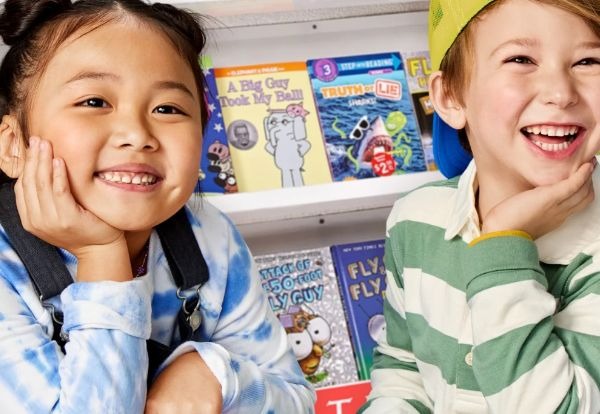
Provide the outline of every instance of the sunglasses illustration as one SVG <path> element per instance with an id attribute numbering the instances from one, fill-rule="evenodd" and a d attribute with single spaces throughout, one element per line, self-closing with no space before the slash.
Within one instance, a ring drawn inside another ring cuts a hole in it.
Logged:
<path id="1" fill-rule="evenodd" d="M 364 136 L 366 131 L 370 128 L 371 124 L 370 123 L 367 115 L 363 115 L 359 120 L 353 129 L 350 135 L 350 138 L 357 140 L 362 139 Z"/>

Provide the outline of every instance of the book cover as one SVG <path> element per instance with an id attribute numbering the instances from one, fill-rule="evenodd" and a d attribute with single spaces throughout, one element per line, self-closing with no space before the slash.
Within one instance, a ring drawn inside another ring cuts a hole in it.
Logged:
<path id="1" fill-rule="evenodd" d="M 325 247 L 255 257 L 264 290 L 267 294 L 269 303 L 285 329 L 290 343 L 300 366 L 306 377 L 315 387 L 321 387 L 357 381 L 358 377 L 336 276 L 329 248 Z"/>
<path id="2" fill-rule="evenodd" d="M 366 403 L 368 396 L 371 391 L 371 385 L 370 381 L 361 381 L 357 382 L 321 388 L 316 390 L 317 398 L 315 408 L 315 414 L 355 414 Z"/>
<path id="3" fill-rule="evenodd" d="M 370 379 L 370 369 L 373 363 L 373 351 L 380 336 L 385 334 L 385 324 L 383 314 L 383 301 L 386 284 L 385 277 L 385 267 L 383 259 L 384 251 L 384 240 L 376 240 L 355 243 L 332 245 L 331 250 L 341 291 L 360 380 Z"/>
<path id="4" fill-rule="evenodd" d="M 237 184 L 224 125 L 220 104 L 218 98 L 213 68 L 203 69 L 206 81 L 205 88 L 205 98 L 209 113 L 208 121 L 203 134 L 202 152 L 200 164 L 199 179 L 199 191 L 206 194 L 213 193 L 232 193 L 237 192 Z"/>
<path id="5" fill-rule="evenodd" d="M 400 53 L 404 60 L 404 65 L 407 77 L 408 87 L 412 97 L 413 105 L 418 122 L 426 162 L 428 170 L 437 170 L 433 154 L 433 149 L 432 132 L 434 108 L 429 97 L 428 84 L 429 75 L 432 73 L 429 51 L 413 51 Z"/>
<path id="6" fill-rule="evenodd" d="M 215 69 L 217 87 L 239 191 L 253 191 L 331 182 L 331 176 L 305 62 L 284 62 L 279 63 L 251 66 L 220 68 Z"/>
<path id="7" fill-rule="evenodd" d="M 366 178 L 426 170 L 424 155 L 401 56 L 395 53 L 388 53 L 309 60 L 307 63 L 315 97 L 334 181 Z"/>

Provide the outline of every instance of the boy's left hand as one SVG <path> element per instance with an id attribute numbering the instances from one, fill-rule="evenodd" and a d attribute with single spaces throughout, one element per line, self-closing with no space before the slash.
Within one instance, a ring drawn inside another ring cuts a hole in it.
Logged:
<path id="1" fill-rule="evenodd" d="M 594 200 L 594 191 L 592 179 L 592 174 L 597 164 L 595 159 L 580 166 L 577 171 L 567 178 L 555 184 L 537 187 L 531 190 L 520 193 L 505 200 L 493 208 L 482 220 L 482 234 L 508 230 L 520 230 L 524 231 L 536 239 L 559 227 L 567 218 L 587 207 Z"/>
<path id="2" fill-rule="evenodd" d="M 146 403 L 145 414 L 174 414 L 199 413 L 216 414 L 222 412 L 222 395 L 220 383 L 197 352 L 193 351 L 184 354 L 175 359 L 169 366 L 164 369 L 156 379 L 149 390 Z"/>

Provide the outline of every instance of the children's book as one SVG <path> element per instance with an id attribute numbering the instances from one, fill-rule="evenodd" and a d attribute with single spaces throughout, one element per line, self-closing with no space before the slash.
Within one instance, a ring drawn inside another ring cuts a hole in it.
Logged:
<path id="1" fill-rule="evenodd" d="M 217 87 L 239 191 L 253 191 L 331 182 L 331 176 L 305 62 L 285 62 L 253 66 L 221 68 L 215 69 Z"/>
<path id="2" fill-rule="evenodd" d="M 381 54 L 315 59 L 307 62 L 333 177 L 337 181 L 422 171 L 427 170 L 417 124 L 407 83 L 402 59 L 399 53 L 383 53 Z"/>
<path id="3" fill-rule="evenodd" d="M 383 260 L 384 250 L 384 240 L 375 240 L 355 243 L 332 245 L 331 250 L 341 290 L 360 379 L 365 380 L 370 378 L 370 369 L 373 363 L 373 351 L 379 338 L 385 334 L 385 324 L 383 314 L 383 302 L 386 285 L 385 278 L 385 268 Z"/>
<path id="4" fill-rule="evenodd" d="M 432 71 L 431 66 L 430 56 L 428 51 L 418 51 L 414 52 L 403 52 L 404 65 L 407 77 L 408 87 L 411 94 L 416 116 L 418 121 L 425 158 L 428 170 L 437 170 L 433 154 L 432 130 L 434 109 L 429 96 L 428 85 L 428 78 Z"/>
<path id="5" fill-rule="evenodd" d="M 269 303 L 287 332 L 288 338 L 299 364 L 307 379 L 317 388 L 357 381 L 358 377 L 336 276 L 329 248 L 325 247 L 255 257 L 264 290 L 267 294 Z"/>
<path id="6" fill-rule="evenodd" d="M 209 113 L 209 117 L 204 131 L 199 176 L 199 190 L 205 194 L 212 193 L 232 193 L 237 192 L 237 184 L 223 120 L 220 104 L 218 98 L 213 68 L 203 69 L 206 81 L 205 90 L 205 98 Z"/>

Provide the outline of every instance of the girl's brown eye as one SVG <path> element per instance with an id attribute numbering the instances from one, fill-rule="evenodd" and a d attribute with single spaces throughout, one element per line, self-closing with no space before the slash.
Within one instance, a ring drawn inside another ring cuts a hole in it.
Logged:
<path id="1" fill-rule="evenodd" d="M 155 109 L 155 113 L 156 112 L 160 114 L 183 114 L 183 112 L 177 108 L 174 107 L 169 105 L 163 105 L 165 106 L 160 106 Z"/>
<path id="2" fill-rule="evenodd" d="M 102 99 L 98 98 L 89 98 L 82 102 L 82 106 L 94 107 L 98 108 L 102 108 L 107 106 L 106 102 Z"/>

